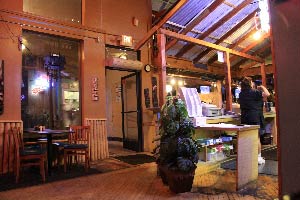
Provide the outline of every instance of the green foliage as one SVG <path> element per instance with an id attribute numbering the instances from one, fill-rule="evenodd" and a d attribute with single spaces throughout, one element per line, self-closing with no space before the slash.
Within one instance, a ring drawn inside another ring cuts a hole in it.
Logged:
<path id="1" fill-rule="evenodd" d="M 159 132 L 160 136 L 160 144 L 158 149 L 158 163 L 165 164 L 169 167 L 176 170 L 186 171 L 190 171 L 196 168 L 196 164 L 198 160 L 196 143 L 192 140 L 192 135 L 194 132 L 194 127 L 188 116 L 188 114 L 185 103 L 181 99 L 177 97 L 172 96 L 168 96 L 166 103 L 162 107 L 161 111 Z"/>

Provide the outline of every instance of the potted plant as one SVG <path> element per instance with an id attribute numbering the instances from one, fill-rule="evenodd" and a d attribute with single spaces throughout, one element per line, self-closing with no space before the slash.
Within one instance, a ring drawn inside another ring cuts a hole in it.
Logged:
<path id="1" fill-rule="evenodd" d="M 186 192 L 191 190 L 195 171 L 198 160 L 198 152 L 196 144 L 192 138 L 192 134 L 194 133 L 194 127 L 188 116 L 188 114 L 185 103 L 179 97 L 173 96 L 167 96 L 167 102 L 162 106 L 159 124 L 159 144 L 156 149 L 157 155 L 157 161 L 159 173 L 164 183 L 169 185 L 171 191 L 177 193 Z"/>

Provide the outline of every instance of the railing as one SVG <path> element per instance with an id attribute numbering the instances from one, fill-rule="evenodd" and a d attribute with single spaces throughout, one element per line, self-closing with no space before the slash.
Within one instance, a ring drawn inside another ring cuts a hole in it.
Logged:
<path id="1" fill-rule="evenodd" d="M 90 160 L 93 161 L 101 159 L 108 158 L 109 156 L 108 148 L 107 133 L 106 119 L 91 118 L 87 118 L 86 117 L 85 122 L 86 125 L 90 125 L 91 129 L 90 142 L 89 148 L 90 152 Z"/>

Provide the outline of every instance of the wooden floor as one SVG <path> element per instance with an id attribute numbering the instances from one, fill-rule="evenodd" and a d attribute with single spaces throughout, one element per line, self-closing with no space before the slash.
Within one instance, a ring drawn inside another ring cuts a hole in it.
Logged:
<path id="1" fill-rule="evenodd" d="M 177 199 L 192 200 L 205 199 L 212 200 L 216 199 L 229 200 L 241 199 L 245 200 L 260 199 L 275 199 L 278 193 L 277 176 L 271 176 L 259 175 L 259 178 L 253 189 L 247 190 L 247 192 L 243 192 L 236 193 L 229 190 L 225 192 L 211 188 L 215 187 L 219 187 L 223 181 L 230 188 L 234 180 L 234 171 L 219 169 L 209 173 L 204 172 L 212 166 L 207 166 L 203 165 L 197 169 L 197 176 L 195 177 L 192 191 L 187 193 L 177 194 L 172 193 L 167 186 L 163 185 L 161 178 L 157 176 L 156 163 L 149 163 L 141 165 L 102 174 L 98 174 L 77 178 L 49 183 L 39 185 L 31 187 L 24 188 L 0 192 L 0 200 L 52 200 L 129 200 L 133 199 L 140 200 L 158 200 Z M 126 152 L 127 155 L 133 152 Z"/>
<path id="2" fill-rule="evenodd" d="M 276 193 L 275 189 L 269 196 L 258 197 L 229 192 L 223 192 L 212 194 L 211 191 L 200 191 L 199 188 L 206 188 L 205 185 L 210 185 L 214 175 L 207 176 L 200 176 L 195 179 L 193 188 L 191 192 L 180 194 L 175 194 L 169 191 L 168 187 L 162 184 L 162 183 L 156 172 L 156 166 L 153 162 L 135 167 L 107 173 L 94 175 L 61 181 L 25 188 L 0 192 L 0 200 L 19 200 L 17 199 L 28 200 L 38 199 L 41 200 L 77 200 L 81 199 L 88 200 L 129 200 L 133 199 L 142 200 L 153 200 L 176 199 L 226 199 L 243 199 L 247 200 L 256 199 L 272 199 Z M 260 177 L 266 188 L 270 188 L 270 184 L 275 181 L 265 177 Z"/>

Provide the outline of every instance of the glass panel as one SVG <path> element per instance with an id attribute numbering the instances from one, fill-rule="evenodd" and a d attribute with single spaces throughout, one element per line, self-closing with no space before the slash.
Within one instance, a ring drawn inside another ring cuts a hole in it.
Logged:
<path id="1" fill-rule="evenodd" d="M 25 45 L 22 51 L 22 88 L 21 92 L 22 118 L 24 124 L 24 128 L 27 128 L 39 125 L 45 125 L 47 129 L 51 124 L 50 116 L 53 115 L 53 128 L 65 128 L 72 124 L 81 124 L 80 97 L 80 84 L 79 80 L 80 74 L 79 59 L 79 52 L 80 42 L 78 41 L 68 39 L 49 35 L 26 31 L 23 31 L 23 44 Z M 59 66 L 61 70 L 58 77 L 53 79 L 51 92 L 49 82 L 51 79 L 45 67 L 45 63 L 50 54 L 56 54 L 53 61 L 55 65 Z M 50 104 L 50 95 L 52 90 L 52 107 Z"/>
<path id="2" fill-rule="evenodd" d="M 125 128 L 125 138 L 129 140 L 139 141 L 138 140 L 138 135 L 137 118 L 137 113 L 135 112 L 133 113 L 126 113 L 124 114 Z"/>
<path id="3" fill-rule="evenodd" d="M 56 19 L 67 21 L 73 23 L 80 23 L 81 25 L 81 4 L 82 6 L 81 0 L 50 0 L 52 1 L 46 0 L 23 0 L 23 11 L 38 15 Z"/>
<path id="4" fill-rule="evenodd" d="M 131 77 L 124 79 L 123 81 L 124 87 L 123 85 L 124 91 L 124 112 L 125 112 L 124 116 L 125 130 L 124 128 L 125 134 L 125 138 L 130 139 L 138 140 L 138 136 L 137 117 L 137 107 L 136 88 L 136 76 L 131 76 Z"/>

